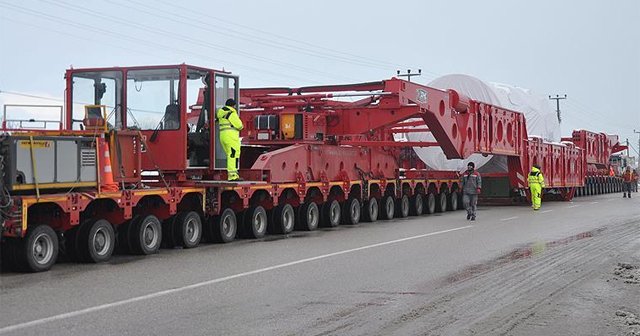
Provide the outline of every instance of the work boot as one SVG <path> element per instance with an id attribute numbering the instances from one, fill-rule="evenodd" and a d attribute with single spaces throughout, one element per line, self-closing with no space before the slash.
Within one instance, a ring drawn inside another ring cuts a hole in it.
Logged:
<path id="1" fill-rule="evenodd" d="M 626 198 L 627 196 L 625 192 L 623 195 L 623 198 Z"/>
<path id="2" fill-rule="evenodd" d="M 471 214 L 467 214 L 467 218 L 466 216 L 467 220 L 469 220 L 471 219 Z"/>
<path id="3" fill-rule="evenodd" d="M 476 219 L 476 216 L 475 215 L 471 215 L 471 216 L 470 220 L 473 221 L 477 220 Z"/>

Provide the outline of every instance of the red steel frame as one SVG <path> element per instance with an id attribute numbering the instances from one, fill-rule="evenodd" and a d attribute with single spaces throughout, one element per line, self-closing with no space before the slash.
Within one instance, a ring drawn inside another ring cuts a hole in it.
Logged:
<path id="1" fill-rule="evenodd" d="M 99 204 L 92 208 L 92 215 L 107 219 L 116 226 L 130 220 L 137 211 L 157 215 L 162 221 L 182 209 L 198 210 L 211 222 L 227 207 L 239 213 L 250 206 L 260 205 L 269 210 L 283 203 L 298 206 L 306 202 L 344 201 L 355 197 L 363 202 L 388 195 L 396 198 L 437 195 L 444 207 L 459 197 L 458 172 L 426 170 L 424 164 L 416 159 L 410 146 L 440 146 L 449 159 L 465 158 L 474 153 L 508 156 L 510 187 L 521 192 L 527 189 L 526 176 L 532 164 L 541 164 L 548 187 L 560 190 L 565 200 L 573 197 L 575 188 L 584 186 L 586 175 L 596 175 L 607 165 L 609 155 L 622 149 L 616 137 L 585 131 L 575 131 L 572 138 L 560 144 L 546 142 L 539 138 L 528 136 L 525 118 L 522 113 L 470 99 L 453 90 L 442 90 L 394 78 L 378 82 L 294 88 L 245 89 L 241 91 L 241 115 L 245 128 L 242 132 L 244 147 L 240 173 L 246 179 L 261 182 L 249 183 L 224 183 L 225 174 L 211 167 L 189 172 L 185 166 L 187 101 L 179 101 L 182 126 L 176 131 L 161 132 L 162 146 L 146 143 L 152 131 L 118 130 L 110 141 L 116 182 L 128 185 L 132 188 L 109 194 L 95 190 L 82 190 L 76 192 L 13 196 L 14 206 L 4 223 L 2 237 L 23 237 L 31 222 L 45 222 L 61 233 L 79 224 L 91 204 Z M 195 68 L 211 74 L 227 73 L 183 65 L 118 68 L 73 69 L 67 71 L 65 130 L 57 133 L 89 136 L 92 132 L 71 130 L 73 74 L 78 71 L 122 70 L 125 75 L 128 70 L 175 67 L 180 70 L 179 96 L 186 97 L 186 69 Z M 266 131 L 255 127 L 255 119 L 267 115 L 282 117 L 293 114 L 303 124 L 297 138 L 287 139 L 277 132 L 268 133 L 266 139 L 258 137 Z M 393 134 L 417 131 L 433 133 L 436 142 L 395 142 Z M 157 164 L 164 174 L 162 181 L 144 181 L 141 172 L 154 169 Z M 355 101 L 346 101 L 341 97 L 362 97 Z M 197 109 L 192 109 L 190 121 L 197 117 Z M 154 188 L 139 188 L 142 181 Z M 126 103 L 126 79 L 122 98 Z M 56 134 L 49 130 L 34 134 Z M 52 211 L 58 214 L 55 218 L 47 217 Z M 146 154 L 140 152 L 144 143 Z M 159 152 L 172 154 L 161 157 Z M 210 129 L 214 130 L 212 117 Z M 149 157 L 155 152 L 155 160 Z"/>

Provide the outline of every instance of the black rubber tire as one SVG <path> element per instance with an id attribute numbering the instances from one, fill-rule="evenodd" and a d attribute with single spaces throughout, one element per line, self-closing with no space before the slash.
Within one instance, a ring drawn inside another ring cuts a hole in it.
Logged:
<path id="1" fill-rule="evenodd" d="M 145 215 L 130 223 L 129 234 L 130 247 L 132 253 L 142 255 L 150 255 L 158 252 L 162 239 L 162 227 L 161 223 L 157 217 L 153 215 Z"/>
<path id="2" fill-rule="evenodd" d="M 403 195 L 396 203 L 396 207 L 395 212 L 396 218 L 405 218 L 409 216 L 410 208 L 410 203 L 409 198 L 407 195 Z"/>
<path id="3" fill-rule="evenodd" d="M 363 221 L 368 222 L 373 222 L 377 221 L 379 213 L 379 208 L 377 200 L 375 197 L 371 197 L 364 205 L 363 207 L 362 216 Z"/>
<path id="4" fill-rule="evenodd" d="M 379 215 L 381 219 L 386 220 L 390 220 L 394 218 L 395 214 L 395 201 L 393 197 L 394 196 L 389 195 L 382 197 L 382 201 L 380 205 L 380 211 Z"/>
<path id="5" fill-rule="evenodd" d="M 457 191 L 452 191 L 448 196 L 448 208 L 447 206 L 448 211 L 455 211 L 459 209 L 458 207 L 458 203 L 459 197 Z"/>
<path id="6" fill-rule="evenodd" d="M 295 217 L 295 211 L 292 205 L 288 204 L 281 204 L 271 210 L 269 218 L 270 218 L 267 229 L 268 232 L 272 234 L 287 234 L 293 231 L 295 227 L 296 222 Z"/>
<path id="7" fill-rule="evenodd" d="M 346 225 L 355 225 L 360 222 L 361 212 L 360 201 L 356 198 L 348 198 L 346 202 L 342 205 L 342 223 Z"/>
<path id="8" fill-rule="evenodd" d="M 78 225 L 68 230 L 63 233 L 63 241 L 61 241 L 61 250 L 63 250 L 65 256 L 71 261 L 80 261 L 80 258 L 77 247 L 77 235 L 80 225 Z"/>
<path id="9" fill-rule="evenodd" d="M 436 198 L 434 193 L 431 192 L 426 195 L 425 200 L 425 208 L 424 210 L 426 214 L 432 214 L 436 212 Z"/>
<path id="10" fill-rule="evenodd" d="M 173 233 L 176 245 L 186 248 L 193 248 L 198 246 L 202 238 L 202 220 L 200 215 L 194 211 L 184 211 L 177 214 L 173 227 Z"/>
<path id="11" fill-rule="evenodd" d="M 253 206 L 244 211 L 243 222 L 243 229 L 244 237 L 247 238 L 254 239 L 263 238 L 266 234 L 268 219 L 266 211 L 262 206 Z"/>
<path id="12" fill-rule="evenodd" d="M 76 250 L 80 261 L 91 263 L 107 262 L 111 257 L 115 248 L 115 232 L 110 222 L 104 219 L 94 219 L 83 223 L 79 228 L 76 237 Z"/>
<path id="13" fill-rule="evenodd" d="M 26 236 L 22 239 L 17 241 L 17 245 L 14 246 L 15 252 L 14 258 L 15 258 L 17 269 L 26 272 L 40 272 L 49 270 L 55 263 L 57 259 L 59 251 L 59 243 L 57 235 L 52 228 L 47 225 L 36 225 L 38 226 L 29 227 Z"/>
<path id="14" fill-rule="evenodd" d="M 446 212 L 447 210 L 447 195 L 445 192 L 441 192 L 438 196 L 437 199 L 438 197 L 436 204 L 436 211 L 439 212 Z"/>
<path id="15" fill-rule="evenodd" d="M 236 236 L 238 229 L 238 224 L 236 215 L 234 211 L 230 208 L 226 208 L 219 216 L 214 216 L 208 225 L 210 229 L 212 240 L 219 243 L 228 243 L 234 240 Z"/>
<path id="16" fill-rule="evenodd" d="M 341 220 L 341 212 L 340 203 L 336 200 L 326 201 L 322 206 L 322 223 L 321 221 L 323 227 L 335 227 L 339 225 Z"/>
<path id="17" fill-rule="evenodd" d="M 410 213 L 408 213 L 412 216 L 420 216 L 423 214 L 424 208 L 424 201 L 422 195 L 418 193 L 418 194 L 413 195 L 409 200 L 410 200 Z"/>
<path id="18" fill-rule="evenodd" d="M 308 202 L 302 204 L 298 209 L 298 214 L 296 222 L 296 229 L 306 231 L 313 231 L 317 229 L 319 225 L 320 219 L 320 210 L 315 202 Z"/>
<path id="19" fill-rule="evenodd" d="M 165 219 L 162 223 L 162 231 L 163 233 L 162 238 L 161 247 L 170 249 L 174 248 L 177 244 L 175 237 L 175 232 L 174 227 L 177 215 L 175 215 Z"/>
<path id="20" fill-rule="evenodd" d="M 17 255 L 20 241 L 15 238 L 5 238 L 0 244 L 0 270 L 10 270 L 19 271 Z"/>

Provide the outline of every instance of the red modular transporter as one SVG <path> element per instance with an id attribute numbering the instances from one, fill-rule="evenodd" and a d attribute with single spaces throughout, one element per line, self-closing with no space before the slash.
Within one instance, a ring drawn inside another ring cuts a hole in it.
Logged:
<path id="1" fill-rule="evenodd" d="M 603 178 L 600 174 L 610 154 L 623 149 L 614 137 L 577 130 L 571 140 L 556 145 L 528 136 L 523 114 L 469 99 L 452 90 L 440 90 L 394 78 L 378 82 L 296 88 L 239 89 L 239 78 L 227 72 L 182 64 L 178 65 L 76 69 L 67 70 L 64 117 L 59 130 L 7 129 L 0 142 L 1 182 L 0 211 L 2 263 L 26 271 L 45 271 L 55 263 L 59 250 L 78 261 L 99 262 L 109 260 L 116 246 L 125 253 L 154 254 L 160 246 L 196 247 L 204 236 L 207 241 L 228 242 L 238 237 L 259 238 L 268 233 L 285 234 L 295 230 L 314 230 L 319 226 L 332 226 L 457 210 L 460 199 L 459 172 L 427 170 L 411 149 L 415 146 L 440 146 L 448 158 L 464 158 L 474 153 L 508 156 L 510 193 L 516 198 L 527 195 L 526 176 L 532 164 L 540 164 L 547 180 L 547 193 L 571 200 L 576 190 L 583 194 L 613 191 L 619 187 L 615 178 Z M 230 97 L 240 101 L 240 115 L 244 124 L 240 172 L 245 182 L 226 182 L 226 158 L 220 147 L 214 112 Z M 395 142 L 394 134 L 428 130 L 435 136 L 435 142 Z"/>

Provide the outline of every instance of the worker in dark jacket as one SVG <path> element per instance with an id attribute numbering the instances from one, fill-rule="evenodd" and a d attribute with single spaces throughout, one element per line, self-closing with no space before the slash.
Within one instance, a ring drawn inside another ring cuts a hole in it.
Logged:
<path id="1" fill-rule="evenodd" d="M 219 124 L 220 136 L 220 142 L 227 156 L 227 163 L 228 181 L 237 181 L 241 180 L 238 174 L 240 151 L 240 139 L 239 134 L 243 127 L 242 122 L 235 108 L 236 104 L 235 99 L 228 99 L 223 107 L 219 108 L 216 114 L 216 117 Z"/>
<path id="2" fill-rule="evenodd" d="M 467 211 L 467 220 L 472 220 L 473 222 L 476 218 L 476 214 L 478 195 L 481 193 L 482 183 L 480 174 L 475 170 L 475 165 L 473 162 L 469 162 L 467 166 L 467 170 L 463 173 L 461 181 L 462 186 L 463 200 L 463 205 Z"/>
<path id="3" fill-rule="evenodd" d="M 529 174 L 528 179 L 529 188 L 531 193 L 532 205 L 533 210 L 539 210 L 541 206 L 542 190 L 545 186 L 544 177 L 540 169 L 540 165 L 534 164 Z"/>

